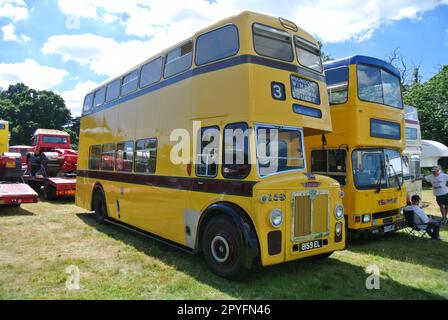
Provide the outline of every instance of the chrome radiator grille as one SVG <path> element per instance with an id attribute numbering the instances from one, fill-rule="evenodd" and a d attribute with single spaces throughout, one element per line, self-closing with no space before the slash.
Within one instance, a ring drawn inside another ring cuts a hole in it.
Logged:
<path id="1" fill-rule="evenodd" d="M 327 236 L 329 233 L 329 220 L 330 216 L 329 203 L 329 192 L 325 190 L 312 190 L 293 193 L 292 202 L 292 239 L 293 241 L 317 238 Z"/>

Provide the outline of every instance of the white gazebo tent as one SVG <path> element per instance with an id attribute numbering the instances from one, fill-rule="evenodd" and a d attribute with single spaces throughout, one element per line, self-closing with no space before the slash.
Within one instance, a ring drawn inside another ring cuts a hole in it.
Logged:
<path id="1" fill-rule="evenodd" d="M 448 147 L 441 143 L 436 141 L 428 140 L 422 140 L 421 167 L 428 168 L 435 167 L 438 163 L 439 159 L 444 157 L 448 157 Z"/>

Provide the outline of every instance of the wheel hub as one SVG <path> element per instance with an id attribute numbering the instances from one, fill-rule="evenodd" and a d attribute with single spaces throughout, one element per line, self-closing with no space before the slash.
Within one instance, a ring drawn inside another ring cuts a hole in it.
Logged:
<path id="1" fill-rule="evenodd" d="M 228 261 L 230 256 L 230 247 L 229 243 L 226 238 L 220 235 L 216 235 L 213 239 L 211 243 L 211 252 L 213 257 L 216 261 L 220 263 L 224 263 Z"/>

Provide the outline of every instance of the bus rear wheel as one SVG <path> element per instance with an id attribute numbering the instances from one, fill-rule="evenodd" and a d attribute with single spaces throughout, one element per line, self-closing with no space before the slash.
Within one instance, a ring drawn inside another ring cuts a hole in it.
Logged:
<path id="1" fill-rule="evenodd" d="M 107 213 L 106 202 L 102 192 L 98 191 L 96 191 L 94 195 L 93 202 L 93 206 L 95 217 L 95 221 L 96 219 L 97 223 L 102 224 L 104 223 L 107 217 Z"/>
<path id="2" fill-rule="evenodd" d="M 243 237 L 240 231 L 230 218 L 221 215 L 213 218 L 206 224 L 203 236 L 202 248 L 205 260 L 211 269 L 216 275 L 232 280 L 240 280 L 245 277 L 249 269 L 245 267 L 243 263 L 246 250 Z"/>

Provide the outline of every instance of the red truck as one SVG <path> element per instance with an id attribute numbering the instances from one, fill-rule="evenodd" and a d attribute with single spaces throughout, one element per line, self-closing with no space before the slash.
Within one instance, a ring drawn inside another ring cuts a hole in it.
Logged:
<path id="1" fill-rule="evenodd" d="M 23 183 L 22 178 L 23 173 L 21 163 L 21 157 L 20 153 L 7 152 L 8 150 L 9 130 L 9 126 L 7 121 L 0 120 L 0 207 L 7 206 L 19 206 L 23 203 L 34 203 L 38 201 L 38 194 L 28 185 Z"/>
<path id="2" fill-rule="evenodd" d="M 76 195 L 76 171 L 78 155 L 77 151 L 72 149 L 69 134 L 63 131 L 47 129 L 37 129 L 33 136 L 32 149 L 27 155 L 27 168 L 24 177 L 25 181 L 35 189 L 44 188 L 44 196 L 46 200 L 52 200 L 62 196 Z"/>
<path id="3" fill-rule="evenodd" d="M 27 154 L 32 151 L 33 147 L 24 145 L 18 145 L 14 146 L 10 146 L 9 148 L 9 152 L 12 153 L 20 153 L 21 155 L 22 165 L 22 169 L 25 170 L 26 170 L 27 164 Z"/>

